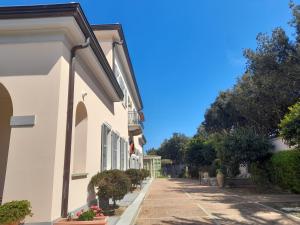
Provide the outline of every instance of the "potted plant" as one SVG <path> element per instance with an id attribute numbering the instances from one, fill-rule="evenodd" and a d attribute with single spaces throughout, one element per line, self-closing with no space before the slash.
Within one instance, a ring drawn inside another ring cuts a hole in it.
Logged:
<path id="1" fill-rule="evenodd" d="M 223 168 L 221 162 L 221 160 L 220 159 L 216 159 L 214 162 L 214 164 L 216 168 L 216 174 L 218 175 L 216 175 L 218 186 L 222 188 L 224 185 L 224 174 L 222 168 Z"/>
<path id="2" fill-rule="evenodd" d="M 26 200 L 21 200 L 23 201 L 14 201 L 8 202 L 0 206 L 0 224 L 3 225 L 18 225 L 24 220 L 26 216 L 32 216 L 31 207 L 30 202 Z"/>
<path id="3" fill-rule="evenodd" d="M 224 175 L 221 169 L 217 169 L 217 182 L 219 187 L 222 188 L 224 185 Z"/>
<path id="4" fill-rule="evenodd" d="M 76 214 L 70 213 L 68 216 L 68 218 L 65 218 L 60 220 L 55 223 L 55 225 L 106 225 L 107 223 L 107 217 L 103 215 L 103 210 L 96 205 L 94 205 L 89 208 L 90 209 L 85 210 L 83 209 L 75 213 Z"/>

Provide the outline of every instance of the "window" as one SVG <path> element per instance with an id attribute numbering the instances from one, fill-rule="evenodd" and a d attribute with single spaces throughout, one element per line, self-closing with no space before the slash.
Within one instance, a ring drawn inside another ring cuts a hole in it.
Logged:
<path id="1" fill-rule="evenodd" d="M 120 141 L 120 168 L 121 170 L 125 170 L 124 166 L 125 164 L 125 150 L 124 152 L 125 148 L 125 144 L 124 144 L 125 142 L 123 138 L 121 138 Z"/>
<path id="2" fill-rule="evenodd" d="M 86 165 L 87 145 L 87 123 L 88 125 L 87 111 L 85 106 L 84 103 L 80 102 L 77 106 L 76 110 L 75 127 L 74 153 L 73 164 L 73 173 L 84 173 L 86 169 Z"/>
<path id="3" fill-rule="evenodd" d="M 128 142 L 123 143 L 125 144 L 125 168 L 126 170 L 129 168 L 129 164 L 128 166 L 129 162 L 128 159 L 129 161 L 128 143 Z"/>
<path id="4" fill-rule="evenodd" d="M 112 145 L 111 153 L 112 165 L 112 169 L 117 169 L 117 164 L 118 152 L 120 145 L 118 143 L 120 142 L 119 138 L 120 139 L 118 135 L 114 132 L 112 132 L 111 137 L 111 147 Z"/>
<path id="5" fill-rule="evenodd" d="M 109 142 L 111 130 L 107 125 L 103 124 L 102 126 L 101 139 L 102 142 L 101 147 L 101 171 L 107 170 L 108 168 L 108 158 L 109 144 L 111 142 Z"/>

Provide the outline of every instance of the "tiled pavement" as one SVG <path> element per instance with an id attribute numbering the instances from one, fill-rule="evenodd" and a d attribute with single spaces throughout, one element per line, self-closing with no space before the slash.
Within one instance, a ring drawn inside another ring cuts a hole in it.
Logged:
<path id="1" fill-rule="evenodd" d="M 288 217 L 284 214 L 267 207 L 263 202 L 294 201 L 300 201 L 300 195 L 261 195 L 247 194 L 223 190 L 216 187 L 208 187 L 200 186 L 197 181 L 182 179 L 156 179 L 153 183 L 144 201 L 137 219 L 136 225 L 158 225 L 162 224 L 169 225 L 189 225 L 193 224 L 206 225 L 229 225 L 250 224 L 257 225 L 261 224 L 268 225 L 293 225 L 300 224 L 300 220 Z"/>

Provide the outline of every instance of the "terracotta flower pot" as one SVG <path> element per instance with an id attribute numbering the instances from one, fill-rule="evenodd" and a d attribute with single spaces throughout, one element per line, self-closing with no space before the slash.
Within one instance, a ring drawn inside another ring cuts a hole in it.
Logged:
<path id="1" fill-rule="evenodd" d="M 15 222 L 4 224 L 2 225 L 18 225 L 22 222 L 20 221 L 15 221 Z"/>
<path id="2" fill-rule="evenodd" d="M 217 176 L 217 182 L 219 187 L 222 188 L 224 185 L 224 175 L 222 173 L 218 173 Z"/>
<path id="3" fill-rule="evenodd" d="M 105 216 L 101 217 L 95 217 L 93 221 L 82 221 L 72 220 L 68 221 L 67 219 L 62 219 L 58 221 L 53 225 L 107 225 L 107 217 Z"/>
<path id="4" fill-rule="evenodd" d="M 96 220 L 105 220 L 106 222 L 107 218 L 107 217 L 103 215 L 104 216 L 97 216 L 93 219 Z"/>

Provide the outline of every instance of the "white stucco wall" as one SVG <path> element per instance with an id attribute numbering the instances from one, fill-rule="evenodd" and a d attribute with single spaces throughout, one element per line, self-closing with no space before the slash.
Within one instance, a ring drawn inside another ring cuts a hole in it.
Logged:
<path id="1" fill-rule="evenodd" d="M 293 149 L 293 147 L 291 147 L 285 143 L 283 139 L 279 137 L 275 138 L 274 138 L 270 140 L 272 145 L 273 145 L 273 151 L 276 152 L 288 150 Z"/>
<path id="2" fill-rule="evenodd" d="M 14 200 L 29 199 L 34 213 L 34 217 L 28 218 L 28 222 L 33 222 L 37 221 L 41 222 L 48 221 L 51 217 L 51 203 L 53 196 L 53 180 L 54 172 L 53 168 L 55 158 L 58 111 L 60 74 L 62 67 L 61 63 L 62 59 L 62 42 L 56 41 L 35 42 L 34 37 L 32 42 L 24 42 L 20 41 L 20 37 L 11 36 L 8 42 L 0 37 L 0 81 L 7 89 L 12 99 L 13 107 L 13 116 L 36 115 L 36 124 L 32 127 L 12 127 L 7 167 L 3 197 L 3 202 Z"/>
<path id="3" fill-rule="evenodd" d="M 50 222 L 60 217 L 61 205 L 65 140 L 68 83 L 70 48 L 66 43 L 63 34 L 60 41 L 47 41 L 50 36 L 33 38 L 32 41 L 23 43 L 20 36 L 9 38 L 13 43 L 0 43 L 0 83 L 4 85 L 12 97 L 14 116 L 35 115 L 37 119 L 36 125 L 32 127 L 12 128 L 7 168 L 3 198 L 3 202 L 21 199 L 28 199 L 32 204 L 34 216 L 26 219 L 26 223 L 43 222 Z M 121 102 L 112 102 L 93 73 L 88 68 L 84 59 L 77 58 L 76 63 L 74 109 L 74 119 L 78 102 L 83 102 L 87 110 L 88 118 L 87 150 L 86 169 L 89 177 L 82 179 L 70 180 L 69 212 L 87 204 L 89 200 L 87 190 L 87 186 L 91 177 L 100 170 L 101 151 L 101 124 L 108 123 L 114 131 L 127 141 L 128 137 L 128 114 Z M 74 145 L 72 149 L 71 172 L 73 167 Z M 82 94 L 86 94 L 84 100 Z"/>
<path id="4" fill-rule="evenodd" d="M 67 106 L 70 48 L 76 44 L 82 43 L 82 39 L 78 41 L 80 35 L 67 36 L 65 30 L 53 31 L 54 24 L 51 29 L 31 32 L 27 31 L 19 33 L 14 32 L 7 34 L 2 30 L 0 25 L 0 82 L 8 91 L 12 99 L 14 116 L 36 115 L 36 124 L 32 127 L 12 127 L 11 134 L 7 167 L 4 189 L 3 202 L 26 199 L 31 202 L 34 215 L 32 218 L 26 218 L 26 223 L 33 223 L 50 222 L 59 218 L 61 213 L 61 206 L 66 130 Z M 109 90 L 108 80 L 103 70 L 99 69 L 96 60 L 90 48 L 79 51 L 75 64 L 75 79 L 74 110 L 73 119 L 75 120 L 77 103 L 83 102 L 87 111 L 87 134 L 86 157 L 86 168 L 87 178 L 73 180 L 70 176 L 69 211 L 72 211 L 87 204 L 95 196 L 89 196 L 87 189 L 90 178 L 101 169 L 101 127 L 104 123 L 109 124 L 112 130 L 128 142 L 128 109 L 120 102 L 112 102 L 113 90 Z M 59 22 L 64 22 L 72 24 L 74 32 L 79 32 L 72 19 L 60 18 Z M 110 65 L 112 65 L 112 51 L 108 47 L 104 49 Z M 74 122 L 73 127 L 73 140 L 70 170 L 72 171 L 74 160 Z M 40 26 L 45 26 L 50 20 L 51 24 L 53 19 L 45 19 L 45 21 L 37 20 Z M 134 137 L 136 148 L 142 152 L 138 137 Z M 34 20 L 21 21 L 30 25 Z M 108 160 L 110 169 L 110 150 Z M 118 153 L 118 166 L 120 160 Z M 14 26 L 19 26 L 17 21 Z"/>

